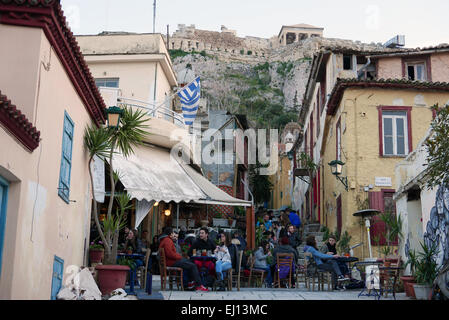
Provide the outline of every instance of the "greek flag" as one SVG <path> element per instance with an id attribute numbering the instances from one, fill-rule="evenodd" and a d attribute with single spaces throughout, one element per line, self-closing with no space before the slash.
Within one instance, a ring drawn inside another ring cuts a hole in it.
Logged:
<path id="1" fill-rule="evenodd" d="M 186 125 L 192 125 L 196 117 L 199 105 L 201 87 L 200 84 L 200 77 L 197 77 L 194 81 L 182 89 L 178 94 L 181 100 L 182 108 L 184 119 Z"/>

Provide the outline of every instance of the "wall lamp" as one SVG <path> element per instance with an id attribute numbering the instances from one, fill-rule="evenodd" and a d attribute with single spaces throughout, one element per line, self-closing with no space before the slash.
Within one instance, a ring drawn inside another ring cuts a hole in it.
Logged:
<path id="1" fill-rule="evenodd" d="M 339 160 L 333 160 L 328 164 L 331 168 L 332 174 L 345 186 L 345 190 L 348 191 L 348 181 L 347 177 L 340 177 L 340 176 L 342 173 L 342 169 L 345 164 Z"/>

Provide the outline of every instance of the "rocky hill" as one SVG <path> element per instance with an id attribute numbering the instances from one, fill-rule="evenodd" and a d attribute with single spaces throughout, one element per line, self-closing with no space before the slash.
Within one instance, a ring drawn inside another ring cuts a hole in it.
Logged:
<path id="1" fill-rule="evenodd" d="M 291 121 L 296 121 L 301 105 L 308 79 L 313 56 L 318 50 L 324 50 L 330 48 L 342 48 L 366 51 L 380 51 L 385 49 L 378 44 L 364 44 L 347 40 L 319 38 L 311 38 L 287 46 L 275 49 L 264 56 L 252 56 L 250 52 L 235 53 L 220 51 L 194 51 L 170 50 L 174 68 L 178 75 L 178 83 L 187 83 L 197 76 L 201 76 L 202 95 L 205 100 L 206 108 L 214 109 L 227 110 L 233 113 L 245 114 L 261 128 L 281 128 Z"/>

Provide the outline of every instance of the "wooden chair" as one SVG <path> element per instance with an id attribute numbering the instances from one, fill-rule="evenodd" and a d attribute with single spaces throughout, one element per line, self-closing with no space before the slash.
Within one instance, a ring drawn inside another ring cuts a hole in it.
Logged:
<path id="1" fill-rule="evenodd" d="M 304 252 L 304 263 L 305 271 L 304 269 L 305 275 L 305 287 L 313 291 L 315 290 L 315 277 L 317 280 L 318 286 L 319 288 L 319 275 L 316 268 L 312 268 L 313 261 L 313 257 L 312 253 L 308 252 Z M 310 286 L 312 283 L 312 287 Z"/>
<path id="2" fill-rule="evenodd" d="M 277 284 L 276 287 L 281 288 L 281 280 L 284 280 L 285 278 L 281 279 L 280 277 L 280 273 L 281 267 L 287 267 L 289 268 L 288 281 L 288 288 L 291 288 L 292 279 L 294 255 L 289 253 L 278 253 L 276 257 L 276 263 L 277 261 L 276 268 L 274 278 L 275 285 L 277 280 Z"/>
<path id="3" fill-rule="evenodd" d="M 388 298 L 388 293 L 392 293 L 395 298 L 396 291 L 399 280 L 398 282 L 399 277 L 400 269 L 384 270 L 380 270 L 380 283 L 382 290 L 383 295 Z M 401 268 L 401 256 L 391 256 L 387 259 L 395 262 L 391 262 L 390 267 L 395 268 Z"/>
<path id="4" fill-rule="evenodd" d="M 304 265 L 298 264 L 296 269 L 295 280 L 296 284 L 296 288 L 299 288 L 300 283 L 303 282 L 306 286 L 306 268 Z"/>
<path id="5" fill-rule="evenodd" d="M 169 281 L 169 289 L 173 291 L 173 280 L 176 280 L 177 288 L 183 290 L 184 290 L 183 281 L 183 269 L 178 267 L 166 267 L 166 261 L 165 252 L 163 248 L 159 248 L 159 255 L 160 257 L 159 262 L 161 282 L 161 291 L 165 290 L 166 288 L 167 276 Z"/>
<path id="6" fill-rule="evenodd" d="M 149 259 L 151 254 L 151 250 L 148 248 L 146 252 L 144 264 L 144 266 L 138 268 L 137 272 L 139 277 L 140 277 L 140 287 L 144 289 L 145 291 L 146 287 L 146 282 L 148 271 L 148 267 Z"/>
<path id="7" fill-rule="evenodd" d="M 228 290 L 232 292 L 232 288 L 234 285 L 237 289 L 237 291 L 240 291 L 240 286 L 241 270 L 241 266 L 243 254 L 243 250 L 239 250 L 237 255 L 238 259 L 237 263 L 236 270 L 233 270 L 232 268 L 228 270 Z"/>
<path id="8" fill-rule="evenodd" d="M 255 268 L 254 265 L 256 260 L 255 255 L 254 257 L 251 253 L 249 261 L 250 267 L 250 269 L 249 267 L 250 273 L 248 279 L 248 287 L 250 287 L 252 282 L 252 280 L 256 279 L 256 287 L 258 282 L 257 280 L 260 280 L 260 287 L 262 287 L 265 274 L 265 270 Z"/>

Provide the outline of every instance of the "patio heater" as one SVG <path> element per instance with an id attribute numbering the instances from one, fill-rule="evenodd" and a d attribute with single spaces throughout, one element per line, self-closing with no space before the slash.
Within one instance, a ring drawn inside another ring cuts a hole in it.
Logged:
<path id="1" fill-rule="evenodd" d="M 364 220 L 365 224 L 365 226 L 367 229 L 368 244 L 369 248 L 370 260 L 372 260 L 373 259 L 372 252 L 370 236 L 370 218 L 380 213 L 380 211 L 373 209 L 369 209 L 365 210 L 362 210 L 354 213 L 353 216 L 360 217 Z"/>

